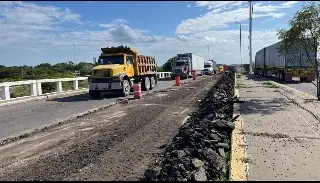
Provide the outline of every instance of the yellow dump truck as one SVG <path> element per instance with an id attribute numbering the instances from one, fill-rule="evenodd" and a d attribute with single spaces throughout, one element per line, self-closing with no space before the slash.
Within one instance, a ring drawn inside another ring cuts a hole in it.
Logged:
<path id="1" fill-rule="evenodd" d="M 89 87 L 89 92 L 90 96 L 95 97 L 100 97 L 100 92 L 117 92 L 127 97 L 132 90 L 133 82 L 141 82 L 142 86 L 142 90 L 147 91 L 153 89 L 157 83 L 157 74 L 155 57 L 148 56 L 138 55 L 135 49 L 127 47 L 120 46 L 118 47 L 113 47 L 101 48 L 102 53 L 99 57 L 97 64 L 93 69 L 92 74 L 88 79 Z"/>
<path id="2" fill-rule="evenodd" d="M 224 66 L 222 64 L 221 67 L 220 65 L 218 69 L 219 73 L 223 73 L 224 71 Z"/>

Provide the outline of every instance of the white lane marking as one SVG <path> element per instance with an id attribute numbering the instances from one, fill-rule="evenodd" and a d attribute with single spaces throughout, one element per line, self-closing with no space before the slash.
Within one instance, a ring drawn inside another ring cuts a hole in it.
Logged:
<path id="1" fill-rule="evenodd" d="M 182 114 L 188 110 L 188 108 L 185 109 L 181 112 L 179 113 Z"/>
<path id="2" fill-rule="evenodd" d="M 189 116 L 185 117 L 185 118 L 182 122 L 182 126 L 188 119 L 192 116 Z"/>

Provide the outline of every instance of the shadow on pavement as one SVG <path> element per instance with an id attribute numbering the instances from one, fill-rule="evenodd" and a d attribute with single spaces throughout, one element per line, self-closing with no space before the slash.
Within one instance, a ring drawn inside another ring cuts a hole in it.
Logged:
<path id="1" fill-rule="evenodd" d="M 279 111 L 286 110 L 291 103 L 291 102 L 283 98 L 274 98 L 271 100 L 259 99 L 255 99 L 247 100 L 249 101 L 244 100 L 244 103 L 241 104 L 240 113 L 245 115 L 248 114 L 254 114 L 254 113 L 258 114 L 267 115 L 272 114 Z"/>
<path id="2" fill-rule="evenodd" d="M 49 99 L 46 100 L 49 101 L 66 102 L 76 102 L 87 101 L 91 101 L 109 99 L 125 99 L 125 97 L 123 97 L 118 94 L 105 94 L 100 96 L 102 97 L 98 98 L 93 98 L 87 93 L 83 94 L 82 94 L 70 96 L 65 96 L 57 98 Z"/>

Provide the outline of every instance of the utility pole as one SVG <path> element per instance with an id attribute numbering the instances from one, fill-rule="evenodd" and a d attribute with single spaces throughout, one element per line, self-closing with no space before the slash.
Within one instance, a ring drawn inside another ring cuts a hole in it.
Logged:
<path id="1" fill-rule="evenodd" d="M 249 60 L 250 64 L 249 62 L 249 75 L 252 75 L 252 11 L 253 13 L 252 1 L 249 1 L 249 58 L 250 56 Z"/>
<path id="2" fill-rule="evenodd" d="M 240 72 L 242 72 L 242 38 L 241 34 L 242 32 L 242 28 L 241 23 L 237 22 L 235 23 L 238 23 L 240 26 Z"/>
<path id="3" fill-rule="evenodd" d="M 206 46 L 206 47 L 208 50 L 208 60 L 210 60 L 210 46 Z"/>
<path id="4" fill-rule="evenodd" d="M 75 42 L 73 44 L 74 48 L 73 59 L 74 64 L 75 62 L 75 46 L 76 46 Z"/>

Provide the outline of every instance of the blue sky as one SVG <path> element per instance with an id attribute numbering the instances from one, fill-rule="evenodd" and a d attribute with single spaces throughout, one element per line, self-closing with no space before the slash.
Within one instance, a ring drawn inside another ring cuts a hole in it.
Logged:
<path id="1" fill-rule="evenodd" d="M 67 2 L 60 1 L 52 2 L 48 1 L 44 2 L 33 1 L 23 2 L 13 2 L 5 1 L 0 3 L 0 65 L 36 65 L 44 62 L 53 63 L 73 61 L 73 41 L 76 45 L 76 53 L 75 62 L 85 61 L 90 62 L 99 55 L 101 47 L 124 45 L 135 47 L 142 55 L 155 55 L 159 66 L 178 53 L 193 52 L 201 55 L 206 59 L 213 59 L 220 63 L 240 63 L 239 40 L 239 26 L 236 22 L 242 22 L 242 42 L 243 49 L 242 54 L 243 62 L 248 64 L 248 1 L 219 1 L 143 2 L 101 2 L 87 1 L 77 2 L 73 1 Z M 253 53 L 260 49 L 277 41 L 276 30 L 280 28 L 286 28 L 288 21 L 301 6 L 305 2 L 289 1 L 254 1 L 253 28 Z M 206 46 L 210 47 L 209 54 Z"/>

